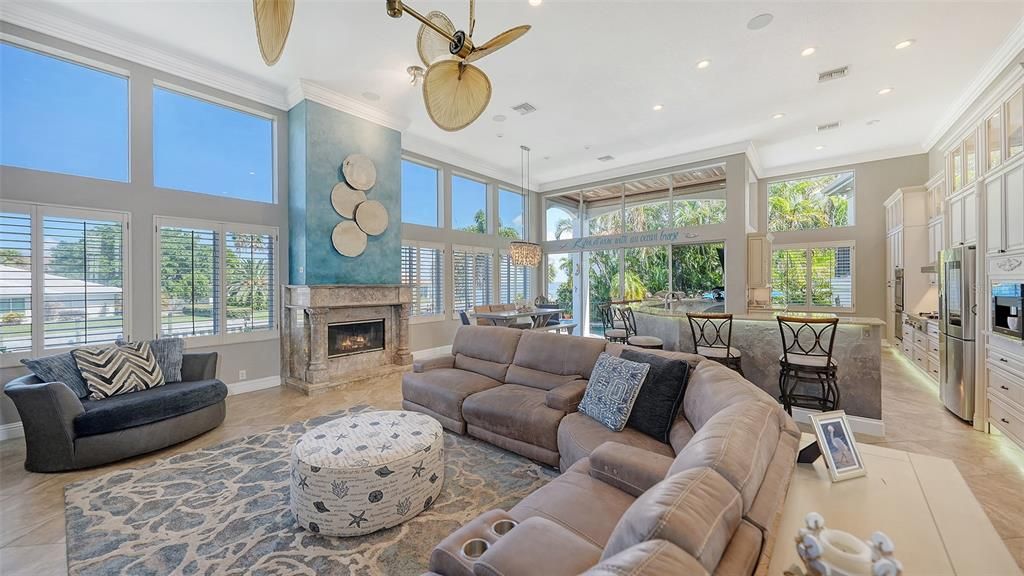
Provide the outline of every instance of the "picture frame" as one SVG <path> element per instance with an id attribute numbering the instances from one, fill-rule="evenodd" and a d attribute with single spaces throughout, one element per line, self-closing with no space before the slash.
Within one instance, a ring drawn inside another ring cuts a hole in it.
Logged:
<path id="1" fill-rule="evenodd" d="M 825 460 L 832 482 L 837 482 L 866 475 L 866 470 L 844 410 L 810 414 L 810 419 L 822 456 Z"/>

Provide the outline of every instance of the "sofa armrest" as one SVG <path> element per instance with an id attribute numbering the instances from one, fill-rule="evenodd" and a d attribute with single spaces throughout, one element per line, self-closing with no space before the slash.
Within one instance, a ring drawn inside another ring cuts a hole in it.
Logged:
<path id="1" fill-rule="evenodd" d="M 184 353 L 183 357 L 181 375 L 182 381 L 187 382 L 215 379 L 217 372 L 218 352 L 210 352 L 208 353 Z"/>
<path id="2" fill-rule="evenodd" d="M 665 478 L 673 462 L 672 458 L 640 448 L 618 443 L 612 441 L 601 444 L 589 456 L 592 477 L 637 497 Z"/>
<path id="3" fill-rule="evenodd" d="M 473 565 L 474 576 L 506 576 L 542 573 L 547 576 L 577 575 L 600 561 L 601 549 L 570 530 L 543 517 L 531 517 L 522 522 L 491 545 Z"/>
<path id="4" fill-rule="evenodd" d="M 588 381 L 586 380 L 575 380 L 557 386 L 553 388 L 546 393 L 545 402 L 548 407 L 566 412 L 576 412 L 584 395 Z"/>
<path id="5" fill-rule="evenodd" d="M 583 576 L 659 576 L 667 574 L 677 574 L 691 576 L 708 576 L 707 572 L 698 560 L 680 548 L 665 540 L 649 540 L 635 545 L 604 560 L 584 573 Z"/>
<path id="6" fill-rule="evenodd" d="M 4 392 L 13 400 L 22 421 L 26 444 L 26 469 L 38 472 L 65 470 L 74 459 L 75 445 L 74 418 L 85 411 L 82 403 L 74 391 L 62 382 L 42 382 L 32 374 L 11 380 L 4 387 Z"/>
<path id="7" fill-rule="evenodd" d="M 454 368 L 455 357 L 452 355 L 428 358 L 421 360 L 414 360 L 413 365 L 413 371 L 419 373 L 435 369 L 450 368 Z"/>

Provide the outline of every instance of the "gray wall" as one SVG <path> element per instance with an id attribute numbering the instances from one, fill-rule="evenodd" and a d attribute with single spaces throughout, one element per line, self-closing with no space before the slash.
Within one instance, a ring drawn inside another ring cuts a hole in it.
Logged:
<path id="1" fill-rule="evenodd" d="M 154 215 L 273 226 L 279 227 L 278 279 L 288 270 L 287 185 L 287 116 L 284 112 L 133 63 L 0 21 L 0 32 L 128 70 L 130 74 L 131 183 L 123 183 L 6 167 L 0 168 L 0 190 L 4 199 L 131 212 L 129 243 L 130 303 L 130 325 L 126 328 L 133 339 L 153 338 L 156 334 L 155 317 L 156 288 L 154 274 Z M 268 204 L 155 188 L 153 184 L 152 116 L 152 86 L 155 79 L 275 116 L 277 123 L 277 153 L 276 166 L 277 204 Z M 220 352 L 219 377 L 230 384 L 238 381 L 239 370 L 245 369 L 249 380 L 279 375 L 280 339 L 274 338 L 255 342 L 228 344 L 206 349 Z M 4 395 L 0 401 L 0 425 L 18 421 L 17 413 L 9 399 Z M 0 368 L 0 381 L 5 382 L 26 372 L 20 367 Z"/>
<path id="2" fill-rule="evenodd" d="M 758 186 L 762 206 L 767 206 L 767 189 L 770 182 L 839 171 L 855 170 L 855 205 L 854 226 L 839 228 L 774 233 L 774 245 L 854 240 L 856 244 L 855 267 L 855 315 L 879 318 L 887 322 L 885 290 L 886 266 L 886 234 L 883 202 L 897 189 L 905 186 L 922 185 L 928 180 L 928 156 L 924 154 L 908 156 L 807 172 L 789 174 L 760 180 Z M 767 230 L 767 209 L 759 211 L 759 230 Z"/>

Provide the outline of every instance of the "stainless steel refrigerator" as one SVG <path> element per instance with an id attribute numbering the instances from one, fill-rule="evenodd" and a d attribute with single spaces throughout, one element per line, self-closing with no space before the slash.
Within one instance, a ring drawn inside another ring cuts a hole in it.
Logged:
<path id="1" fill-rule="evenodd" d="M 977 323 L 976 284 L 976 248 L 972 246 L 962 246 L 942 251 L 940 255 L 939 274 L 940 354 L 941 375 L 940 384 L 940 398 L 946 408 L 963 420 L 973 420 L 975 405 L 975 343 Z"/>

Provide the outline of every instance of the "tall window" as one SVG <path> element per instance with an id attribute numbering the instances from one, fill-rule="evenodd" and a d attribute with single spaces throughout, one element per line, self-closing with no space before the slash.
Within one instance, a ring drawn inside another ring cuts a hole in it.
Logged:
<path id="1" fill-rule="evenodd" d="M 123 76 L 5 43 L 0 43 L 0 115 L 0 165 L 124 182 L 129 181 L 128 78 Z"/>
<path id="2" fill-rule="evenodd" d="M 483 234 L 488 234 L 487 209 L 487 184 L 461 176 L 455 175 L 451 179 L 451 199 L 452 229 Z"/>
<path id="3" fill-rule="evenodd" d="M 439 171 L 435 168 L 411 161 L 402 159 L 402 222 L 412 224 L 435 227 L 439 226 L 438 209 L 438 193 Z"/>
<path id="4" fill-rule="evenodd" d="M 772 264 L 772 300 L 774 304 L 787 305 L 793 309 L 824 309 L 844 311 L 854 310 L 854 257 L 855 249 L 853 245 L 836 244 L 832 245 L 778 247 L 773 251 Z"/>
<path id="5" fill-rule="evenodd" d="M 276 329 L 275 306 L 277 231 L 271 228 L 157 217 L 157 245 L 160 295 L 159 328 L 161 336 L 218 337 L 228 334 L 271 332 Z"/>
<path id="6" fill-rule="evenodd" d="M 576 229 L 579 223 L 579 196 L 576 192 L 571 194 L 545 198 L 545 237 L 547 241 L 570 239 L 576 236 Z"/>
<path id="7" fill-rule="evenodd" d="M 410 315 L 417 318 L 434 317 L 443 315 L 443 304 L 442 300 L 443 288 L 443 249 L 439 246 L 417 243 L 403 243 L 401 255 L 401 275 L 402 283 L 412 288 L 412 302 Z"/>
<path id="8" fill-rule="evenodd" d="M 773 182 L 768 185 L 769 229 L 774 232 L 852 226 L 854 222 L 855 172 L 843 172 L 792 180 Z"/>
<path id="9" fill-rule="evenodd" d="M 492 266 L 493 256 L 491 251 L 487 249 L 468 247 L 454 247 L 452 257 L 453 301 L 454 313 L 465 310 L 472 310 L 474 306 L 487 305 L 493 303 L 492 292 Z"/>
<path id="10" fill-rule="evenodd" d="M 500 188 L 498 192 L 499 200 L 498 236 L 514 239 L 525 239 L 526 197 L 517 192 Z"/>
<path id="11" fill-rule="evenodd" d="M 672 262 L 672 290 L 679 293 L 680 297 L 686 301 L 688 309 L 701 312 L 709 312 L 724 311 L 725 297 L 724 289 L 725 245 L 722 241 L 709 243 L 680 244 L 671 246 Z"/>
<path id="12" fill-rule="evenodd" d="M 0 295 L 0 353 L 31 351 L 32 347 L 33 306 L 32 299 L 32 217 L 29 211 L 21 212 L 5 211 L 0 213 Z"/>
<path id="13" fill-rule="evenodd" d="M 520 300 L 529 299 L 531 292 L 531 286 L 533 278 L 533 268 L 513 265 L 508 254 L 502 252 L 499 262 L 499 303 L 508 304 L 515 303 Z"/>
<path id="14" fill-rule="evenodd" d="M 153 129 L 154 185 L 158 187 L 263 202 L 274 202 L 274 163 L 273 142 L 274 122 L 270 119 L 160 87 L 153 87 Z"/>

